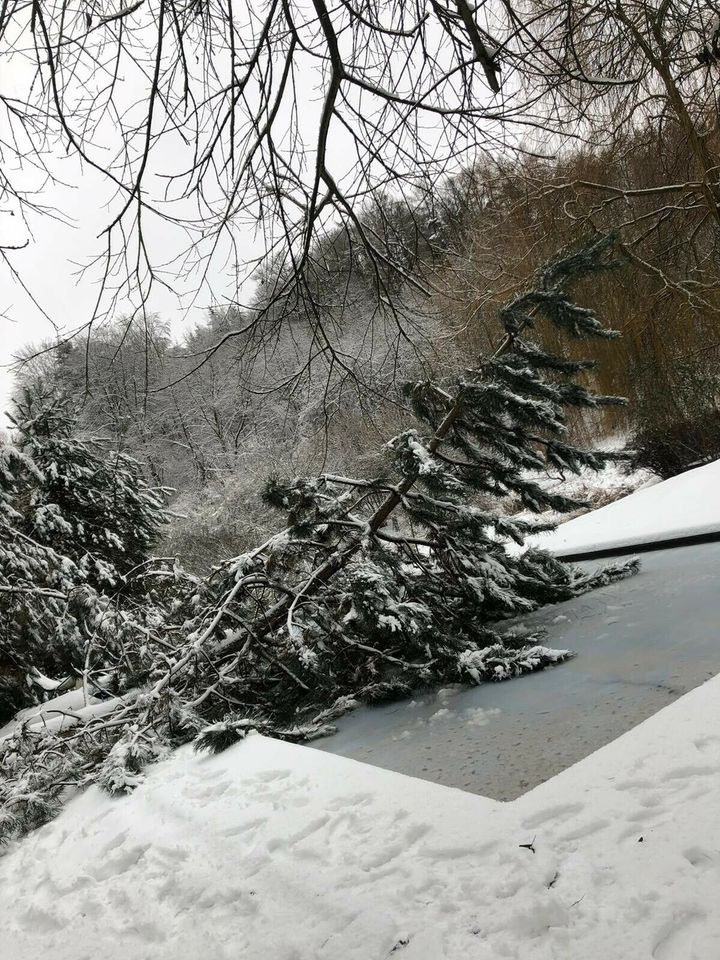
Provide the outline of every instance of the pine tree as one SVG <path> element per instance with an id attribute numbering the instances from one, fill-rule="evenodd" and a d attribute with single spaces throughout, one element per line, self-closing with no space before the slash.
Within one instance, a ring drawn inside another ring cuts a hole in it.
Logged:
<path id="1" fill-rule="evenodd" d="M 0 723 L 9 718 L 16 710 L 33 700 L 25 675 L 34 666 L 48 665 L 47 651 L 74 645 L 76 625 L 68 610 L 68 600 L 79 576 L 73 562 L 51 547 L 37 542 L 27 531 L 22 510 L 31 489 L 42 483 L 42 477 L 32 460 L 10 443 L 0 443 Z"/>
<path id="2" fill-rule="evenodd" d="M 98 781 L 114 792 L 128 790 L 142 778 L 142 767 L 170 746 L 195 738 L 199 749 L 221 749 L 255 729 L 284 739 L 301 740 L 328 733 L 334 719 L 357 704 L 405 695 L 416 687 L 440 682 L 501 680 L 564 660 L 570 652 L 545 647 L 541 636 L 511 627 L 509 619 L 634 572 L 635 564 L 622 564 L 590 577 L 538 550 L 511 551 L 507 542 L 521 543 L 534 526 L 506 516 L 508 498 L 532 511 L 576 509 L 577 502 L 549 491 L 530 476 L 549 464 L 570 472 L 605 463 L 610 455 L 582 450 L 568 440 L 568 411 L 620 402 L 618 398 L 596 396 L 576 379 L 592 365 L 548 352 L 528 334 L 543 320 L 572 337 L 611 339 L 591 309 L 577 306 L 569 294 L 575 281 L 618 266 L 612 258 L 612 236 L 560 257 L 541 270 L 533 289 L 517 296 L 499 313 L 504 339 L 498 351 L 455 379 L 410 384 L 407 392 L 417 414 L 418 426 L 388 441 L 388 475 L 371 479 L 328 476 L 269 483 L 265 500 L 287 512 L 289 527 L 255 550 L 218 566 L 208 578 L 190 584 L 178 578 L 164 599 L 147 597 L 143 623 L 128 621 L 121 647 L 105 644 L 103 667 L 121 698 L 76 729 L 72 739 L 22 730 L 0 746 L 0 798 L 11 813 L 0 835 L 15 836 L 55 810 L 62 784 Z"/>
<path id="3" fill-rule="evenodd" d="M 288 512 L 288 532 L 221 570 L 205 584 L 210 608 L 223 611 L 212 637 L 222 650 L 242 649 L 224 690 L 245 699 L 251 687 L 262 720 L 286 727 L 309 721 L 307 732 L 352 705 L 408 694 L 416 686 L 430 683 L 503 679 L 562 660 L 569 652 L 549 650 L 537 636 L 504 631 L 501 621 L 571 597 L 636 569 L 631 563 L 588 577 L 541 551 L 512 552 L 505 549 L 508 539 L 520 543 L 536 527 L 507 518 L 502 508 L 508 496 L 534 512 L 575 510 L 580 503 L 550 491 L 528 476 L 550 465 L 576 474 L 583 466 L 601 467 L 612 455 L 582 450 L 568 441 L 567 411 L 624 402 L 618 397 L 597 396 L 575 379 L 593 364 L 549 353 L 526 335 L 541 319 L 573 337 L 612 339 L 616 334 L 603 328 L 592 310 L 575 305 L 567 291 L 576 280 L 619 265 L 609 257 L 614 238 L 605 237 L 544 267 L 533 290 L 516 296 L 499 314 L 506 338 L 497 352 L 454 381 L 412 383 L 407 388 L 420 424 L 388 442 L 391 474 L 374 480 L 329 476 L 268 485 L 267 502 Z"/>
<path id="4" fill-rule="evenodd" d="M 43 480 L 33 491 L 25 512 L 26 521 L 36 539 L 54 546 L 74 561 L 87 583 L 101 590 L 118 586 L 125 575 L 145 561 L 149 548 L 157 539 L 164 520 L 164 491 L 149 488 L 136 461 L 95 438 L 81 438 L 74 435 L 73 426 L 76 420 L 72 400 L 66 396 L 38 397 L 26 389 L 11 420 L 16 429 L 18 449 L 33 461 Z"/>
<path id="5" fill-rule="evenodd" d="M 39 398 L 27 390 L 11 419 L 16 429 L 16 442 L 0 445 L 0 722 L 53 687 L 53 676 L 73 682 L 85 663 L 90 638 L 100 639 L 95 646 L 105 654 L 123 644 L 128 620 L 135 625 L 137 611 L 124 610 L 134 590 L 146 591 L 148 586 L 141 577 L 129 576 L 135 570 L 143 571 L 149 547 L 165 519 L 160 495 L 143 482 L 138 465 L 128 457 L 106 450 L 98 440 L 81 440 L 72 435 L 73 414 L 70 399 L 55 396 Z"/>

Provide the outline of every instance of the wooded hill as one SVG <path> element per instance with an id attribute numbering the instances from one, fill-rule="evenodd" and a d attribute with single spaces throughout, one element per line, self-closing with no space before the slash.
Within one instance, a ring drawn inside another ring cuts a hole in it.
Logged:
<path id="1" fill-rule="evenodd" d="M 269 476 L 375 470 L 387 433 L 409 424 L 411 417 L 401 384 L 424 375 L 450 375 L 497 345 L 495 311 L 527 282 L 551 251 L 618 225 L 627 268 L 578 289 L 623 337 L 618 344 L 589 346 L 598 367 L 584 376 L 588 386 L 628 397 L 627 408 L 607 412 L 589 428 L 582 413 L 573 416 L 573 435 L 586 441 L 619 434 L 638 455 L 639 463 L 667 476 L 704 457 L 720 454 L 720 419 L 717 400 L 720 341 L 718 227 L 704 197 L 696 160 L 686 138 L 675 126 L 649 123 L 626 134 L 617 132 L 612 146 L 575 151 L 554 162 L 531 160 L 505 165 L 479 165 L 455 177 L 430 196 L 376 196 L 357 229 L 332 229 L 315 249 L 305 286 L 289 282 L 290 267 L 277 261 L 266 269 L 248 308 L 215 309 L 178 345 L 161 317 L 139 324 L 120 319 L 27 364 L 20 379 L 34 393 L 66 393 L 80 399 L 77 430 L 103 435 L 142 463 L 148 480 L 177 491 L 176 512 L 188 517 L 173 524 L 167 550 L 180 553 L 195 569 L 206 569 L 223 555 L 261 540 L 273 527 L 255 492 Z M 555 331 L 540 334 L 549 350 L 559 346 Z M 715 134 L 706 139 L 707 150 L 718 151 Z"/>

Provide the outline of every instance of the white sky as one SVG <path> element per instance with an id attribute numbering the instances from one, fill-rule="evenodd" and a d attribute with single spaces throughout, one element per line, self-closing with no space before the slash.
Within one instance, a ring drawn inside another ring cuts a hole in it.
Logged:
<path id="1" fill-rule="evenodd" d="M 49 162 L 54 176 L 64 184 L 46 187 L 34 198 L 57 209 L 73 225 L 66 225 L 48 216 L 36 215 L 28 231 L 19 215 L 10 215 L 11 204 L 0 202 L 0 245 L 30 242 L 25 249 L 6 253 L 14 269 L 19 273 L 31 296 L 12 277 L 11 271 L 0 261 L 0 428 L 14 388 L 14 358 L 27 347 L 56 337 L 56 331 L 69 332 L 85 325 L 92 316 L 98 294 L 99 269 L 92 275 L 79 275 L 79 265 L 86 265 L 103 250 L 102 232 L 118 207 L 111 185 L 97 172 L 85 167 L 59 147 Z M 176 295 L 158 285 L 146 309 L 169 323 L 175 337 L 201 320 L 208 307 L 239 297 L 244 301 L 252 292 L 252 282 L 237 289 L 238 275 L 227 266 L 228 247 L 220 247 L 214 256 L 203 288 L 195 295 L 198 278 L 174 267 L 170 281 Z M 193 151 L 164 137 L 153 150 L 153 175 L 149 178 L 152 200 L 163 193 L 157 174 L 175 173 L 189 164 Z M 311 144 L 317 138 L 316 123 L 323 92 L 321 75 L 315 69 L 301 74 L 296 90 Z M 180 228 L 159 221 L 146 220 L 144 229 L 156 258 L 159 249 L 167 259 L 187 248 L 189 240 Z M 252 260 L 264 252 L 262 232 L 253 224 L 233 222 L 235 253 L 242 259 Z M 2 91 L 25 97 L 28 63 L 14 57 L 3 60 Z M 127 104 L 143 96 L 145 86 L 126 77 L 120 95 Z M 9 165 L 2 171 L 18 184 L 34 186 L 32 170 L 26 164 L 21 171 Z M 342 142 L 346 137 L 335 135 L 328 150 L 342 168 L 345 164 Z M 111 315 L 119 318 L 131 311 L 133 305 L 127 301 L 119 303 Z M 174 214 L 194 215 L 187 207 Z M 102 157 L 102 145 L 94 155 Z"/>
<path id="2" fill-rule="evenodd" d="M 86 176 L 79 180 L 79 188 L 71 194 L 66 190 L 52 196 L 64 212 L 78 222 L 73 226 L 66 226 L 48 218 L 36 221 L 28 246 L 22 250 L 10 252 L 8 256 L 36 301 L 37 306 L 19 284 L 13 281 L 7 268 L 2 270 L 3 281 L 0 290 L 0 412 L 7 410 L 14 383 L 13 358 L 25 348 L 55 337 L 55 327 L 60 331 L 71 331 L 86 323 L 92 315 L 97 295 L 97 281 L 91 276 L 79 276 L 78 265 L 86 263 L 101 249 L 97 234 L 102 229 L 107 212 L 103 204 L 103 191 L 97 182 Z M 161 287 L 157 288 L 148 305 L 149 312 L 157 312 L 170 323 L 176 336 L 201 319 L 205 308 L 229 295 L 233 287 L 218 268 L 210 277 L 210 288 L 200 294 L 196 304 L 189 309 L 178 297 Z M 3 243 L 22 241 L 28 237 L 18 217 L 0 216 Z M 256 240 L 248 229 L 246 241 L 248 256 L 256 245 Z M 121 317 L 124 311 L 121 303 L 116 312 Z"/>
<path id="3" fill-rule="evenodd" d="M 14 358 L 30 346 L 82 327 L 93 317 L 102 270 L 98 267 L 81 275 L 79 267 L 87 265 L 104 250 L 103 231 L 119 207 L 111 182 L 67 153 L 63 142 L 52 153 L 43 155 L 56 181 L 48 185 L 33 169 L 32 157 L 26 162 L 13 161 L 11 153 L 1 156 L 2 172 L 16 188 L 28 190 L 33 200 L 55 209 L 66 223 L 51 215 L 33 214 L 25 225 L 17 204 L 0 198 L 0 245 L 29 243 L 24 249 L 6 252 L 12 269 L 0 261 L 0 428 L 14 388 Z M 200 321 L 209 305 L 226 302 L 237 294 L 237 275 L 231 277 L 222 246 L 213 261 L 203 288 L 193 297 L 198 278 L 176 268 L 163 277 L 173 288 L 172 292 L 158 284 L 146 305 L 148 313 L 156 313 L 171 325 L 174 336 L 181 337 L 183 330 Z M 165 137 L 155 145 L 147 178 L 152 203 L 162 194 L 163 185 L 156 174 L 176 173 L 189 164 L 193 151 Z M 188 247 L 188 237 L 176 226 L 146 217 L 144 226 L 155 267 L 159 259 L 169 259 Z M 33 55 L 11 54 L 3 49 L 1 93 L 25 99 L 34 75 Z M 114 101 L 120 110 L 124 104 L 124 123 L 133 109 L 140 118 L 145 117 L 146 75 L 135 73 L 126 60 Z M 252 226 L 233 225 L 239 257 L 254 258 L 261 252 L 261 240 Z M 106 128 L 93 135 L 91 152 L 96 163 L 115 155 L 114 128 L 108 119 Z M 132 302 L 120 301 L 109 316 L 122 317 L 132 311 Z M 167 212 L 192 216 L 187 208 Z M 21 276 L 22 284 L 13 279 L 13 269 Z M 247 296 L 251 289 L 240 289 L 241 296 Z M 8 136 L 7 131 L 0 131 L 0 138 Z M 73 120 L 80 129 L 81 119 Z"/>
<path id="4" fill-rule="evenodd" d="M 14 387 L 14 358 L 26 348 L 83 326 L 92 317 L 98 294 L 100 272 L 98 267 L 82 274 L 79 267 L 88 265 L 103 249 L 102 232 L 110 219 L 107 201 L 111 194 L 100 174 L 80 168 L 79 162 L 58 157 L 52 168 L 70 187 L 55 186 L 41 193 L 42 200 L 60 210 L 68 224 L 48 215 L 36 215 L 27 228 L 20 216 L 0 210 L 0 244 L 28 243 L 26 248 L 6 253 L 11 264 L 20 276 L 27 289 L 13 279 L 11 271 L 0 262 L 0 425 Z M 214 262 L 204 287 L 194 299 L 189 294 L 197 282 L 186 275 L 175 273 L 171 283 L 174 292 L 157 285 L 147 305 L 148 313 L 156 313 L 170 323 L 175 336 L 180 337 L 183 331 L 201 320 L 206 309 L 215 303 L 226 302 L 237 290 L 220 255 Z M 163 222 L 146 224 L 146 229 L 155 249 L 170 252 L 186 246 L 187 238 L 178 228 Z M 250 258 L 259 253 L 259 238 L 252 229 L 239 227 L 236 238 L 241 255 Z M 111 315 L 121 317 L 132 309 L 129 301 L 121 301 Z"/>
<path id="5" fill-rule="evenodd" d="M 58 153 L 52 161 L 52 171 L 69 185 L 44 189 L 38 198 L 60 211 L 67 224 L 47 215 L 36 215 L 27 228 L 18 214 L 10 215 L 8 205 L 0 204 L 0 244 L 20 244 L 30 240 L 24 249 L 7 252 L 7 258 L 27 289 L 13 279 L 12 271 L 0 261 L 0 428 L 14 388 L 14 358 L 26 348 L 80 328 L 91 319 L 97 301 L 101 270 L 97 267 L 82 274 L 79 267 L 86 266 L 104 250 L 102 232 L 111 218 L 109 203 L 112 191 L 99 173 L 81 167 L 77 160 L 64 158 Z M 237 295 L 236 274 L 230 275 L 221 247 L 211 266 L 204 287 L 194 296 L 197 279 L 175 268 L 170 281 L 174 293 L 159 284 L 147 303 L 147 313 L 156 313 L 171 326 L 174 335 L 179 338 L 184 330 L 200 322 L 207 308 Z M 154 256 L 170 256 L 188 247 L 187 236 L 178 228 L 161 220 L 144 224 Z M 261 239 L 251 226 L 235 225 L 235 240 L 240 256 L 251 260 L 261 252 Z M 164 156 L 156 151 L 157 169 L 175 171 L 179 156 Z M 129 300 L 120 301 L 110 316 L 121 317 L 133 310 Z M 253 287 L 241 288 L 241 296 L 247 296 Z"/>

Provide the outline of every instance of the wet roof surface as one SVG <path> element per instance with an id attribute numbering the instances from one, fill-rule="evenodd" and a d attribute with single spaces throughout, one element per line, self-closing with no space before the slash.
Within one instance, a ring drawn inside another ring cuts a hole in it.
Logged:
<path id="1" fill-rule="evenodd" d="M 502 800 L 511 800 L 588 755 L 720 671 L 720 542 L 660 551 L 642 556 L 642 570 L 637 576 L 543 610 L 521 621 L 527 626 L 545 625 L 548 646 L 574 649 L 578 656 L 562 665 L 507 682 L 473 687 L 452 687 L 418 695 L 413 700 L 357 710 L 338 721 L 338 734 L 313 743 L 313 747 L 424 779 Z"/>

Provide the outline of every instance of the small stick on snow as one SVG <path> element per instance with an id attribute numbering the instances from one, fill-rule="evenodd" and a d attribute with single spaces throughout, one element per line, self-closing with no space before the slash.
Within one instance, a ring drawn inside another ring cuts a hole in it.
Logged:
<path id="1" fill-rule="evenodd" d="M 533 840 L 529 843 L 523 844 L 519 844 L 520 849 L 521 848 L 530 850 L 534 855 L 536 851 L 534 845 L 536 837 L 533 837 Z"/>

